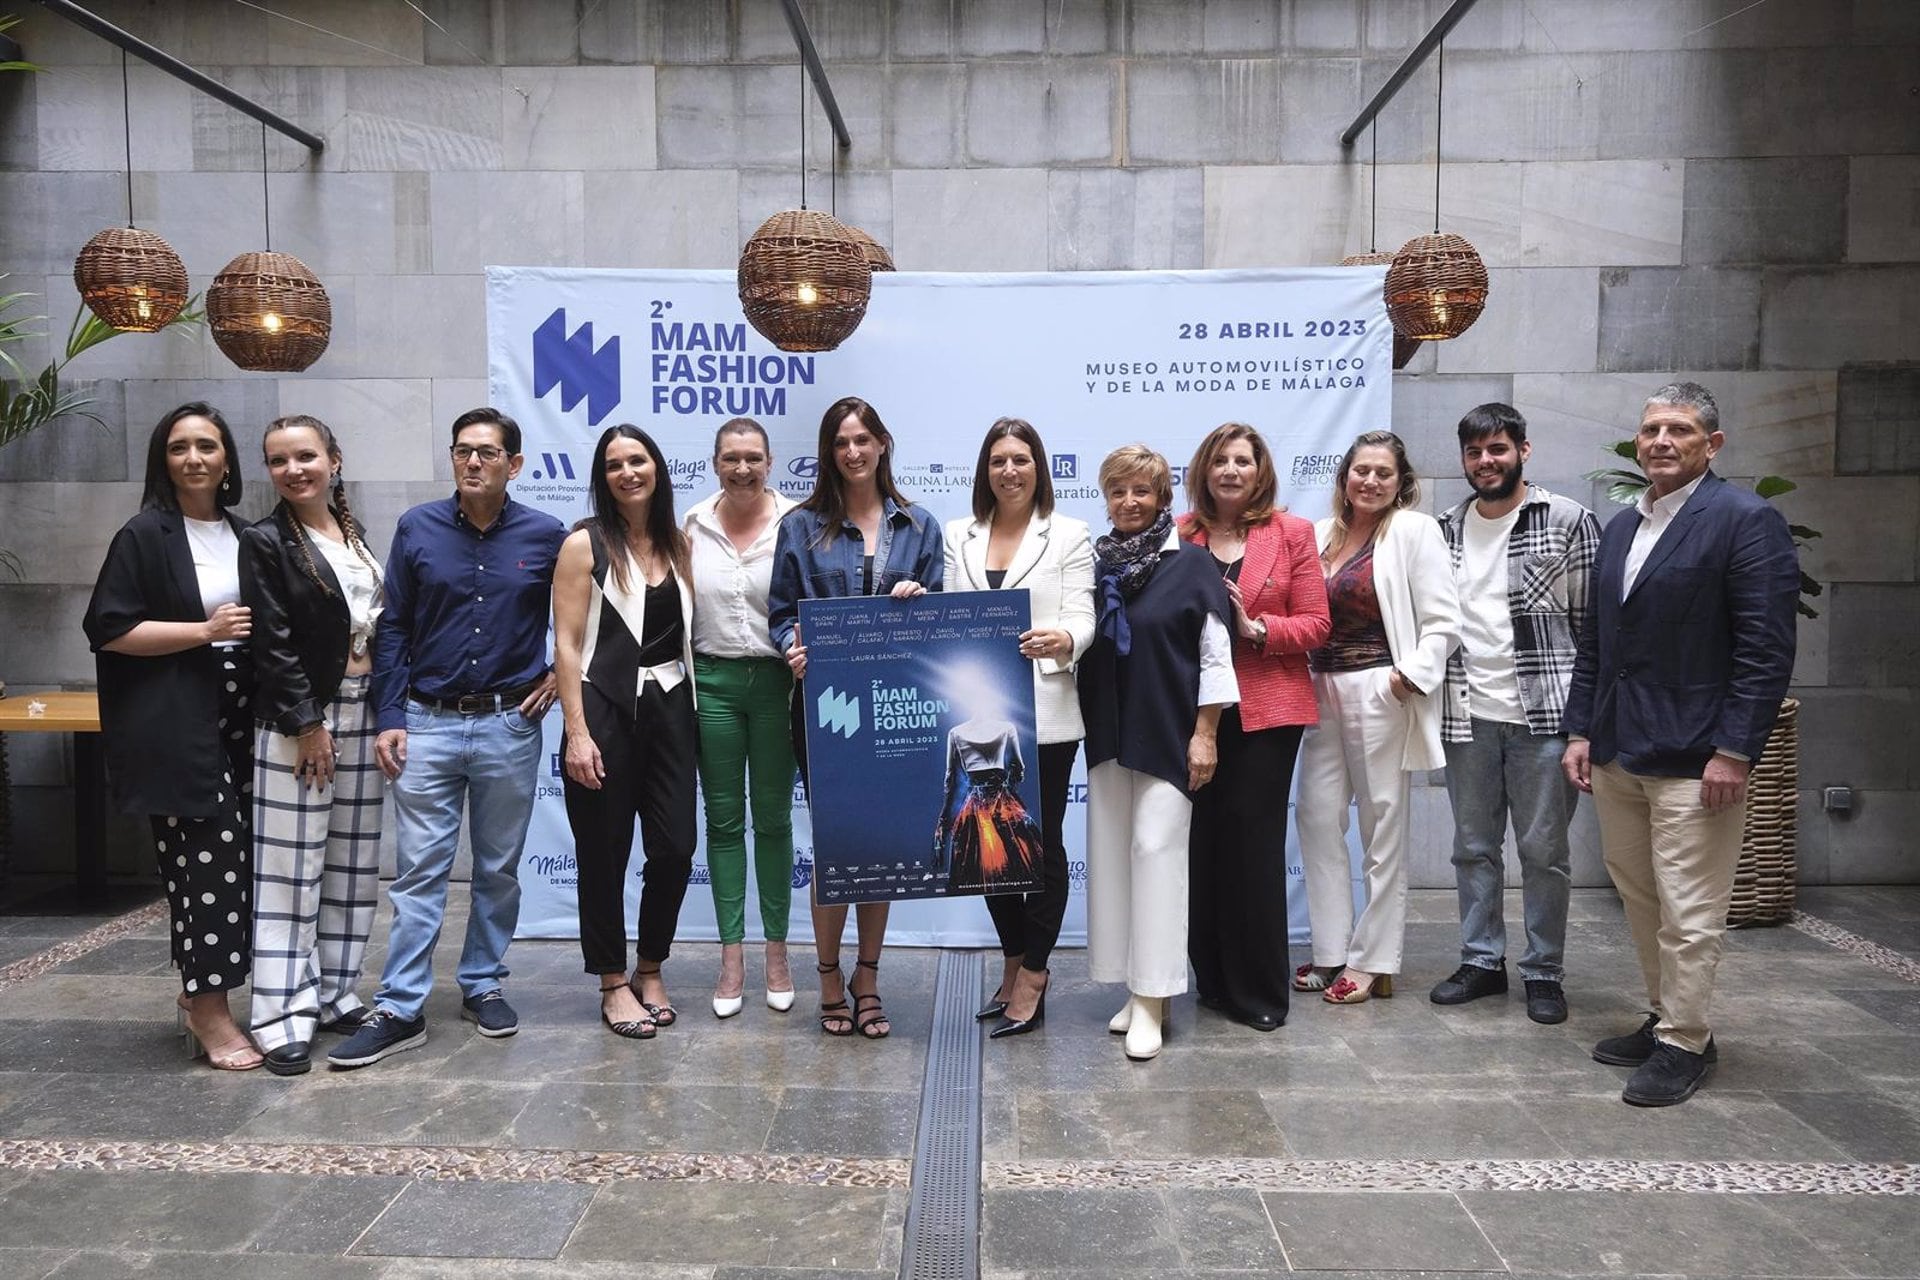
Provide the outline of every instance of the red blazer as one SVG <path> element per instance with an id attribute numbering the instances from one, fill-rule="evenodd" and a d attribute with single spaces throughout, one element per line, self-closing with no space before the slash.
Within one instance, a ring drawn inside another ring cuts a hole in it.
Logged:
<path id="1" fill-rule="evenodd" d="M 1331 627 L 1325 582 L 1312 523 L 1294 515 L 1276 512 L 1267 523 L 1249 531 L 1238 582 L 1248 616 L 1264 621 L 1268 632 L 1262 648 L 1234 636 L 1234 670 L 1239 684 L 1239 714 L 1243 730 L 1252 731 L 1287 725 L 1316 725 L 1317 705 L 1308 669 L 1307 651 L 1325 644 Z M 1204 547 L 1209 544 L 1205 527 L 1190 516 L 1181 522 L 1183 537 Z"/>

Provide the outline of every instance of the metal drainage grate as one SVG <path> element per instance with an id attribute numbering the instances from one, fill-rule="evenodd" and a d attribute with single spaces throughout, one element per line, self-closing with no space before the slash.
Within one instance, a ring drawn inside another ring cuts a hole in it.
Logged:
<path id="1" fill-rule="evenodd" d="M 940 961 L 923 1085 L 899 1277 L 903 1280 L 976 1280 L 979 1272 L 981 1133 L 981 1030 L 972 1013 L 983 979 L 980 953 L 948 951 Z"/>

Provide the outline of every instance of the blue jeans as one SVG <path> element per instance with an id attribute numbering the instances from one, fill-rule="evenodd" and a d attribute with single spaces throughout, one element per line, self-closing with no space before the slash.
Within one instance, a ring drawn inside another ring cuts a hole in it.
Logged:
<path id="1" fill-rule="evenodd" d="M 520 900 L 517 868 L 530 819 L 543 743 L 540 724 L 523 719 L 517 709 L 469 717 L 408 702 L 406 764 L 392 788 L 398 874 L 388 893 L 393 907 L 388 954 L 376 1005 L 408 1019 L 419 1017 L 432 983 L 431 957 L 441 930 L 448 886 L 458 847 L 463 807 L 468 810 L 473 861 L 472 904 L 456 981 L 468 999 L 498 989 L 507 972 L 503 958 L 517 922 Z"/>
<path id="2" fill-rule="evenodd" d="M 1502 908 L 1504 835 L 1511 815 L 1521 867 L 1527 950 L 1518 967 L 1522 979 L 1562 980 L 1570 885 L 1568 829 L 1575 810 L 1576 792 L 1559 767 L 1567 740 L 1561 735 L 1533 735 L 1525 725 L 1472 719 L 1472 742 L 1445 742 L 1447 788 L 1456 825 L 1453 856 L 1461 915 L 1463 963 L 1496 970 L 1506 954 L 1506 932 Z"/>

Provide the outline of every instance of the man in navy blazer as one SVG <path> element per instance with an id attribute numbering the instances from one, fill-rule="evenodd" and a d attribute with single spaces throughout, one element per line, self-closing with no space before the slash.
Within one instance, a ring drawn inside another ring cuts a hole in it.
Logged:
<path id="1" fill-rule="evenodd" d="M 1618 514 L 1605 529 L 1598 551 L 1592 605 L 1578 651 L 1564 723 L 1569 740 L 1562 765 L 1571 781 L 1595 799 L 1607 868 L 1622 897 L 1653 1011 L 1637 1031 L 1601 1041 L 1592 1053 L 1599 1062 L 1635 1067 L 1622 1096 L 1634 1106 L 1668 1106 L 1690 1098 L 1716 1055 L 1708 1011 L 1743 832 L 1748 771 L 1763 749 L 1791 678 L 1800 569 L 1786 520 L 1763 499 L 1716 476 L 1708 466 L 1725 442 L 1712 395 L 1696 383 L 1662 386 L 1647 401 L 1636 437 L 1636 458 L 1651 484 L 1635 508 Z"/>

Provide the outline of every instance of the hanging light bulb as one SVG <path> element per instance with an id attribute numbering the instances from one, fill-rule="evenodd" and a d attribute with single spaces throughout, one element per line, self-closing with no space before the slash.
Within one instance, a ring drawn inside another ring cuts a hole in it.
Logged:
<path id="1" fill-rule="evenodd" d="M 818 292 L 812 283 L 803 280 L 796 287 L 795 293 L 796 301 L 802 306 L 812 306 L 818 302 Z"/>

